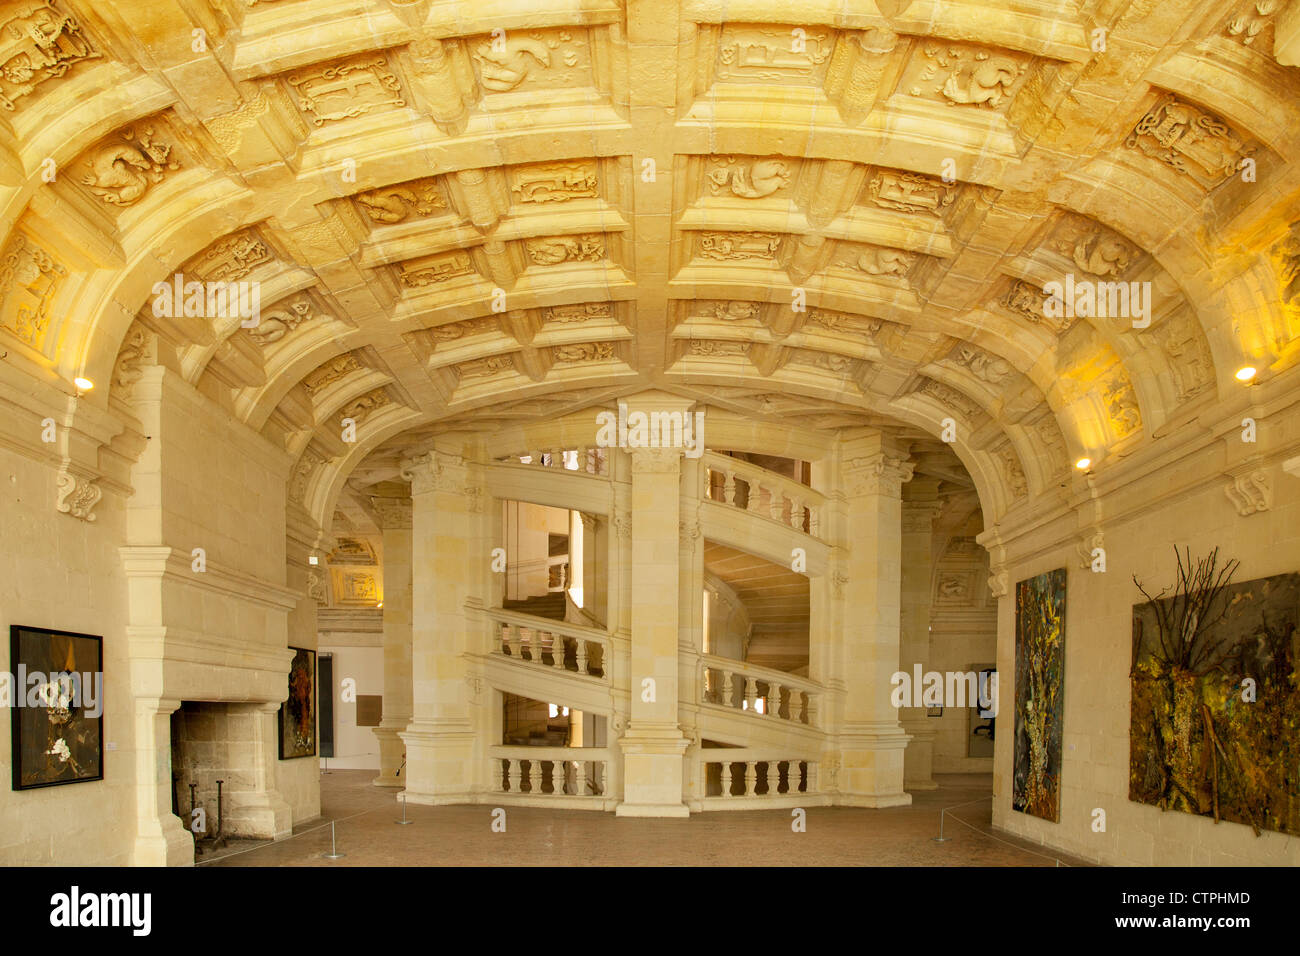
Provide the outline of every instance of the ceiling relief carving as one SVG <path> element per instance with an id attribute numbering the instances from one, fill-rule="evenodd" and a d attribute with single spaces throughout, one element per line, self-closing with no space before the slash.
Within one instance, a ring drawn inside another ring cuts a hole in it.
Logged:
<path id="1" fill-rule="evenodd" d="M 399 282 L 403 287 L 413 290 L 420 290 L 461 277 L 476 274 L 469 253 L 462 251 L 457 251 L 403 264 L 398 273 Z"/>
<path id="2" fill-rule="evenodd" d="M 735 233 L 705 232 L 697 236 L 697 253 L 703 258 L 719 260 L 775 259 L 782 237 L 774 233 Z"/>
<path id="3" fill-rule="evenodd" d="M 143 199 L 153 186 L 163 182 L 168 173 L 182 168 L 179 159 L 173 155 L 174 147 L 167 142 L 166 126 L 160 121 L 124 128 L 109 137 L 89 152 L 79 165 L 82 172 L 79 182 L 106 205 L 121 207 L 133 205 Z"/>
<path id="4" fill-rule="evenodd" d="M 514 167 L 510 172 L 510 189 L 517 202 L 528 204 L 561 203 L 576 199 L 588 199 L 597 197 L 597 170 L 594 162 L 579 161 L 562 163 L 540 163 Z"/>
<path id="5" fill-rule="evenodd" d="M 0 327 L 19 340 L 37 350 L 41 349 L 52 317 L 52 306 L 69 271 L 48 252 L 23 234 L 15 234 L 0 255 Z"/>
<path id="6" fill-rule="evenodd" d="M 743 157 L 728 156 L 712 159 L 707 175 L 710 192 L 714 195 L 728 195 L 748 199 L 766 198 L 787 188 L 790 184 L 792 175 L 790 163 L 780 159 L 764 159 L 750 160 Z"/>
<path id="7" fill-rule="evenodd" d="M 81 31 L 80 24 L 72 17 L 48 1 L 15 5 L 18 9 L 0 20 L 0 36 L 5 37 L 5 50 L 0 55 L 0 106 L 9 111 L 16 111 L 20 100 L 30 95 L 42 84 L 64 76 L 78 63 L 101 57 Z"/>
<path id="8" fill-rule="evenodd" d="M 1137 124 L 1124 142 L 1126 147 L 1159 161 L 1191 179 L 1208 191 L 1236 173 L 1240 161 L 1249 154 L 1247 143 L 1222 119 L 1170 93 L 1165 93 Z"/>
<path id="9" fill-rule="evenodd" d="M 588 86 L 592 85 L 592 73 L 590 43 L 586 30 L 564 28 L 522 32 L 504 31 L 504 35 L 483 38 L 473 42 L 471 56 L 481 85 L 486 93 L 503 93 L 549 87 Z"/>
<path id="10" fill-rule="evenodd" d="M 317 127 L 365 115 L 373 110 L 406 106 L 406 101 L 400 81 L 390 68 L 388 57 L 362 57 L 327 65 L 320 65 L 291 73 L 287 78 L 288 87 L 293 91 L 298 107 L 312 126 Z"/>
<path id="11" fill-rule="evenodd" d="M 538 265 L 549 266 L 571 261 L 578 262 L 591 262 L 603 259 L 606 253 L 604 236 L 600 234 L 587 234 L 578 236 L 556 236 L 525 240 L 525 247 L 529 260 Z"/>
<path id="12" fill-rule="evenodd" d="M 946 184 L 936 178 L 922 174 L 882 169 L 876 171 L 869 181 L 867 195 L 870 202 L 883 208 L 914 214 L 941 216 L 954 199 L 956 188 L 955 184 Z"/>
<path id="13" fill-rule="evenodd" d="M 1012 90 L 1025 69 L 1025 58 L 968 44 L 922 43 L 899 81 L 899 88 L 910 96 L 929 99 L 952 106 L 968 106 L 995 110 L 1009 102 Z"/>
<path id="14" fill-rule="evenodd" d="M 404 221 L 410 216 L 425 218 L 447 211 L 447 202 L 438 187 L 436 178 L 426 178 L 395 186 L 372 190 L 358 194 L 353 198 L 372 222 L 383 224 L 390 224 Z"/>

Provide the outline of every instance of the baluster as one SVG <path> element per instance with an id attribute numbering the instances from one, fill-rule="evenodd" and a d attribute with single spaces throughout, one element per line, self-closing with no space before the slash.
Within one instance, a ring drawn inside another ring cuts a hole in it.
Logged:
<path id="1" fill-rule="evenodd" d="M 517 659 L 521 658 L 522 652 L 522 636 L 519 628 L 514 625 L 507 625 L 507 633 L 511 656 Z"/>
<path id="2" fill-rule="evenodd" d="M 779 488 L 775 486 L 767 488 L 769 496 L 769 515 L 774 521 L 783 522 L 784 506 L 784 498 Z"/>
<path id="3" fill-rule="evenodd" d="M 817 696 L 805 690 L 804 695 L 803 722 L 809 726 L 815 726 L 815 710 L 817 702 Z"/>
<path id="4" fill-rule="evenodd" d="M 779 719 L 780 715 L 781 701 L 781 685 L 774 681 L 768 681 L 768 701 L 767 703 L 768 715 Z"/>
<path id="5" fill-rule="evenodd" d="M 715 471 L 711 467 L 705 466 L 704 482 L 705 486 L 704 491 L 704 497 L 708 500 L 714 500 L 713 495 L 713 478 Z"/>
<path id="6" fill-rule="evenodd" d="M 756 779 L 756 761 L 746 761 L 745 780 L 745 787 L 744 796 L 750 797 L 755 795 Z"/>
<path id="7" fill-rule="evenodd" d="M 726 707 L 734 707 L 734 672 L 723 669 L 723 702 Z"/>
<path id="8" fill-rule="evenodd" d="M 551 765 L 552 794 L 556 796 L 564 795 L 566 779 L 566 762 L 562 760 L 552 760 Z"/>
<path id="9" fill-rule="evenodd" d="M 511 759 L 507 759 L 508 769 L 509 792 L 518 794 L 521 790 L 522 761 Z"/>
<path id="10" fill-rule="evenodd" d="M 746 510 L 752 513 L 756 513 L 759 506 L 761 495 L 761 488 L 757 479 L 751 476 L 744 477 L 747 487 L 747 499 Z"/>
<path id="11" fill-rule="evenodd" d="M 603 795 L 605 790 L 605 773 L 606 765 L 604 761 L 598 761 L 593 763 L 593 774 L 594 794 Z"/>
<path id="12" fill-rule="evenodd" d="M 808 512 L 809 534 L 814 537 L 818 536 L 819 529 L 818 512 L 810 507 Z"/>
<path id="13" fill-rule="evenodd" d="M 585 777 L 587 761 L 573 761 L 574 771 L 574 784 L 572 790 L 572 794 L 576 796 L 580 796 L 584 795 L 586 781 Z"/>
<path id="14" fill-rule="evenodd" d="M 788 719 L 793 722 L 799 722 L 802 718 L 796 711 L 797 704 L 801 704 L 806 710 L 806 703 L 807 697 L 806 692 L 792 686 L 789 689 Z"/>
<path id="15" fill-rule="evenodd" d="M 731 797 L 732 779 L 732 774 L 731 763 L 725 760 L 721 765 L 721 796 L 726 797 Z"/>
<path id="16" fill-rule="evenodd" d="M 724 503 L 731 505 L 735 504 L 736 487 L 735 485 L 736 477 L 735 472 L 729 468 L 724 472 L 724 482 L 723 497 Z"/>
<path id="17" fill-rule="evenodd" d="M 815 784 L 816 776 L 816 765 L 811 761 L 806 764 L 804 771 L 804 780 L 805 784 L 804 788 L 805 792 L 811 793 L 819 791 L 820 787 Z"/>
<path id="18" fill-rule="evenodd" d="M 767 777 L 767 796 L 777 796 L 780 788 L 780 761 L 776 760 L 768 760 Z"/>
<path id="19" fill-rule="evenodd" d="M 530 794 L 536 796 L 541 794 L 542 780 L 542 768 L 541 761 L 535 758 L 529 760 L 529 770 Z"/>
<path id="20" fill-rule="evenodd" d="M 543 632 L 538 629 L 533 629 L 530 647 L 530 662 L 536 663 L 540 663 L 542 655 L 542 650 Z"/>
<path id="21" fill-rule="evenodd" d="M 557 669 L 564 669 L 564 641 L 563 636 L 557 633 L 552 633 L 551 650 L 553 660 L 552 666 Z"/>
<path id="22" fill-rule="evenodd" d="M 587 643 L 585 639 L 575 638 L 577 669 L 579 674 L 588 674 L 588 662 Z"/>
<path id="23" fill-rule="evenodd" d="M 748 709 L 751 713 L 756 712 L 757 686 L 757 681 L 755 677 L 745 676 L 745 699 Z"/>
<path id="24" fill-rule="evenodd" d="M 789 525 L 797 530 L 803 530 L 803 516 L 804 508 L 802 496 L 794 496 L 791 501 L 790 519 Z"/>

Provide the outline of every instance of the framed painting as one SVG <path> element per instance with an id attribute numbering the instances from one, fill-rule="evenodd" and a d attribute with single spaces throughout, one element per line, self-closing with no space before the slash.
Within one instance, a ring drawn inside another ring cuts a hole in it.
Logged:
<path id="1" fill-rule="evenodd" d="M 1062 750 L 1066 589 L 1067 570 L 1062 568 L 1016 583 L 1014 755 L 1012 809 L 1058 823 Z"/>
<path id="2" fill-rule="evenodd" d="M 10 668 L 13 675 L 11 716 L 12 762 L 12 789 L 23 790 L 103 779 L 103 690 L 102 637 L 30 626 L 12 625 L 10 629 Z"/>
<path id="3" fill-rule="evenodd" d="M 311 649 L 289 647 L 294 653 L 288 675 L 288 697 L 279 710 L 279 758 L 283 760 L 317 755 L 316 725 L 316 654 Z"/>

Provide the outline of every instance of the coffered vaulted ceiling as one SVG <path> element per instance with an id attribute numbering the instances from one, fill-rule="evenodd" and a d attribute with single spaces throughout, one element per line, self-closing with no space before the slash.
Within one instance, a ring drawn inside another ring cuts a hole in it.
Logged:
<path id="1" fill-rule="evenodd" d="M 1120 457 L 1212 407 L 1247 360 L 1272 376 L 1294 363 L 1300 338 L 1300 130 L 1299 3 L 1142 0 L 979 2 L 716 2 L 288 0 L 29 1 L 0 7 L 8 58 L 0 75 L 0 191 L 7 234 L 0 286 L 4 347 L 48 377 L 94 379 L 93 400 L 133 430 L 132 390 L 148 365 L 165 365 L 293 456 L 289 493 L 325 524 L 349 474 L 387 480 L 404 444 L 452 427 L 499 427 L 561 416 L 650 386 L 697 398 L 717 409 L 810 430 L 884 422 L 937 438 L 946 417 L 957 424 L 956 452 L 996 514 L 1057 493 L 1075 457 Z M 260 282 L 263 322 L 154 317 L 151 287 L 179 272 L 187 279 Z M 1150 327 L 1119 318 L 1046 318 L 1041 287 L 1070 273 L 1078 280 L 1152 283 Z M 341 418 L 359 423 L 356 444 L 341 441 Z"/>

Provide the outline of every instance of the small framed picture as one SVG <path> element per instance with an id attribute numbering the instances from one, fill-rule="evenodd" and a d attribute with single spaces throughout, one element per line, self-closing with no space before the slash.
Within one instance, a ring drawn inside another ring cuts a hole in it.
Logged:
<path id="1" fill-rule="evenodd" d="M 102 637 L 30 626 L 12 625 L 10 629 L 10 666 L 13 672 L 13 699 L 10 713 L 12 748 L 12 789 L 24 790 L 103 779 L 103 696 Z"/>
<path id="2" fill-rule="evenodd" d="M 279 758 L 283 760 L 316 755 L 316 654 L 311 649 L 289 647 L 295 653 L 288 674 L 288 698 L 281 706 L 279 713 Z"/>

